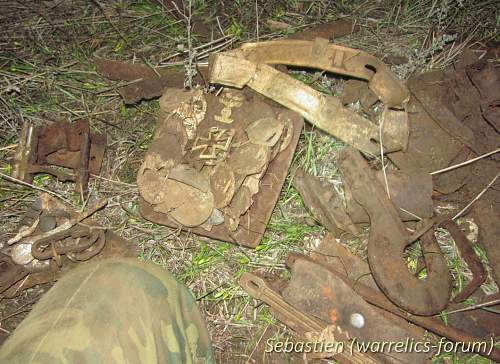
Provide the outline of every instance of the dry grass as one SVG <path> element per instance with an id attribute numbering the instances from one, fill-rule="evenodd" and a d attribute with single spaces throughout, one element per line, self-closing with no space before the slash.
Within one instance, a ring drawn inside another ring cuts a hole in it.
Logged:
<path id="1" fill-rule="evenodd" d="M 254 250 L 199 237 L 145 221 L 138 213 L 135 176 L 152 136 L 159 104 L 153 101 L 130 107 L 124 106 L 116 91 L 118 85 L 96 75 L 92 62 L 93 54 L 126 61 L 143 62 L 153 67 L 184 67 L 194 61 L 204 63 L 211 52 L 227 49 L 247 40 L 276 38 L 312 23 L 342 18 L 350 19 L 361 27 L 360 33 L 340 39 L 338 43 L 363 49 L 381 58 L 389 56 L 405 57 L 409 62 L 393 68 L 403 79 L 420 70 L 446 66 L 458 55 L 458 51 L 472 40 L 487 42 L 498 36 L 495 2 L 418 0 L 414 1 L 357 1 L 353 2 L 313 1 L 257 1 L 241 0 L 230 2 L 197 0 L 192 2 L 192 16 L 218 25 L 209 36 L 188 35 L 186 28 L 188 8 L 172 8 L 169 1 L 78 1 L 15 2 L 0 0 L 0 24 L 3 30 L 0 41 L 0 172 L 10 174 L 9 164 L 22 120 L 38 123 L 45 120 L 74 121 L 81 118 L 90 118 L 92 128 L 108 135 L 108 151 L 100 177 L 92 180 L 90 187 L 93 199 L 105 197 L 110 198 L 110 206 L 98 215 L 100 222 L 142 247 L 140 257 L 163 266 L 188 285 L 194 293 L 206 318 L 218 358 L 222 361 L 244 362 L 267 327 L 281 328 L 277 335 L 288 335 L 266 308 L 247 296 L 237 284 L 238 277 L 246 270 L 257 270 L 263 273 L 286 277 L 284 259 L 290 251 L 304 252 L 304 242 L 319 238 L 325 231 L 319 226 L 308 226 L 305 222 L 309 216 L 288 177 L 262 244 Z M 327 179 L 338 189 L 341 183 L 334 159 L 343 143 L 309 128 L 302 135 L 290 175 L 300 165 Z M 4 223 L 0 229 L 3 241 L 12 235 L 20 218 L 37 194 L 33 190 L 2 180 L 0 186 L 0 215 Z M 296 75 L 322 91 L 338 93 L 345 81 L 335 78 L 301 73 Z M 42 174 L 35 179 L 35 184 L 55 191 L 76 202 L 72 185 L 59 183 Z M 442 239 L 457 281 L 462 282 L 470 277 L 450 242 Z M 0 301 L 1 317 L 9 315 L 40 295 L 39 290 L 32 290 L 17 301 Z M 269 18 L 290 25 L 290 30 L 274 33 L 265 24 Z M 22 309 L 13 320 L 4 320 L 1 327 L 12 330 L 26 312 Z M 366 242 L 358 239 L 349 243 L 351 249 L 365 255 Z"/>

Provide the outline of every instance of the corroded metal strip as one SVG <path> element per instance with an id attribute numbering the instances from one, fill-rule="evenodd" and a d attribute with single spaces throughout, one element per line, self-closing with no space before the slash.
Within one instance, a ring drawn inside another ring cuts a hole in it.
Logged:
<path id="1" fill-rule="evenodd" d="M 428 276 L 425 280 L 421 280 L 413 275 L 408 269 L 403 256 L 405 248 L 411 243 L 411 239 L 393 203 L 389 200 L 383 187 L 376 179 L 375 173 L 369 168 L 368 164 L 359 153 L 351 148 L 346 148 L 341 153 L 339 160 L 339 166 L 346 182 L 350 187 L 354 198 L 367 212 L 370 217 L 371 226 L 368 244 L 368 261 L 374 278 L 378 285 L 391 301 L 409 312 L 418 315 L 432 315 L 438 313 L 447 306 L 451 293 L 451 279 L 445 258 L 442 254 L 431 230 L 424 234 L 421 244 L 426 263 Z"/>
<path id="2" fill-rule="evenodd" d="M 275 69 L 267 64 L 283 64 L 316 68 L 369 80 L 369 86 L 385 104 L 386 107 L 403 109 L 409 97 L 408 89 L 379 60 L 360 51 L 328 44 L 319 39 L 314 42 L 288 40 L 245 45 L 241 48 L 233 51 L 216 54 L 211 57 L 210 82 L 217 83 L 238 88 L 247 86 L 298 113 L 320 129 L 340 139 L 362 151 L 375 155 L 380 153 L 379 138 L 379 126 L 352 111 L 345 108 L 337 98 L 319 92 Z M 404 117 L 388 118 L 383 131 L 383 142 L 386 152 L 406 149 L 408 138 L 408 125 L 405 111 L 399 111 Z"/>

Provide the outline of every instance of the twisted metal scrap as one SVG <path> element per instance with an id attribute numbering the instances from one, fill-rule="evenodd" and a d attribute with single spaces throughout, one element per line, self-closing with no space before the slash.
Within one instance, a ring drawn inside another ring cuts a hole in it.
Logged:
<path id="1" fill-rule="evenodd" d="M 341 102 L 335 97 L 323 94 L 311 88 L 268 65 L 281 64 L 319 69 L 335 73 L 367 80 L 369 87 L 379 98 L 390 112 L 386 113 L 388 118 L 383 133 L 385 151 L 405 150 L 408 142 L 408 125 L 405 107 L 410 95 L 405 85 L 378 59 L 364 52 L 331 44 L 325 39 L 317 38 L 314 42 L 294 40 L 286 40 L 255 43 L 248 43 L 235 50 L 211 55 L 209 77 L 211 82 L 239 88 L 247 86 L 300 114 L 314 125 L 362 151 L 375 155 L 380 153 L 380 147 L 375 141 L 379 140 L 379 126 L 372 123 L 367 119 L 343 107 Z"/>

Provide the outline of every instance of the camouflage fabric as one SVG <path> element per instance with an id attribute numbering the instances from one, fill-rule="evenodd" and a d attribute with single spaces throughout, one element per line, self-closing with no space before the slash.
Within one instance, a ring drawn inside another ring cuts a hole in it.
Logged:
<path id="1" fill-rule="evenodd" d="M 55 284 L 39 302 L 0 349 L 0 363 L 16 364 L 21 363 L 90 363 L 94 364 L 131 363 L 213 363 L 213 355 L 207 329 L 190 292 L 167 272 L 156 265 L 144 263 L 134 259 L 111 259 L 78 267 Z"/>

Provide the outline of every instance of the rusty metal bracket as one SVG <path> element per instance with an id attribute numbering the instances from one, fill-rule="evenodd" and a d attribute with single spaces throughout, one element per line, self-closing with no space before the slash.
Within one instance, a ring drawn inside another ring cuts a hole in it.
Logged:
<path id="1" fill-rule="evenodd" d="M 50 237 L 50 243 L 44 240 L 40 240 L 32 244 L 31 253 L 35 259 L 42 260 L 50 259 L 58 255 L 68 255 L 68 257 L 75 256 L 77 260 L 86 260 L 97 254 L 104 246 L 105 240 L 104 231 L 100 229 L 94 229 L 86 228 L 84 229 L 73 229 L 65 231 L 63 236 L 57 237 L 61 240 L 57 241 L 54 237 Z M 96 254 L 86 254 L 90 252 L 95 253 Z M 83 259 L 82 258 L 89 256 L 87 257 L 89 258 Z M 98 248 L 93 248 L 95 246 Z"/>
<path id="2" fill-rule="evenodd" d="M 368 213 L 371 225 L 368 246 L 368 261 L 374 278 L 381 289 L 391 301 L 411 313 L 421 315 L 432 315 L 438 313 L 447 306 L 451 293 L 451 279 L 445 259 L 441 252 L 438 244 L 433 240 L 421 244 L 429 274 L 425 280 L 421 280 L 410 273 L 404 259 L 404 249 L 412 242 L 409 234 L 401 220 L 398 212 L 366 161 L 359 153 L 351 148 L 347 148 L 342 151 L 338 161 L 345 180 L 350 187 L 353 197 Z"/>
<path id="3" fill-rule="evenodd" d="M 301 82 L 273 68 L 270 64 L 280 64 L 309 67 L 368 80 L 370 88 L 385 105 L 388 111 L 383 116 L 386 120 L 383 132 L 383 145 L 386 151 L 405 150 L 408 142 L 408 128 L 407 115 L 404 109 L 409 97 L 408 89 L 381 61 L 361 51 L 330 44 L 327 40 L 319 38 L 314 41 L 287 40 L 256 43 L 248 43 L 236 50 L 216 54 L 210 57 L 210 82 L 240 88 L 247 86 L 300 114 L 314 125 L 332 135 L 339 138 L 360 150 L 375 155 L 380 153 L 380 146 L 375 142 L 379 140 L 379 127 L 363 117 L 343 107 L 341 101 L 332 96 L 323 94 L 305 85 Z"/>
<path id="4" fill-rule="evenodd" d="M 13 169 L 13 177 L 26 182 L 32 183 L 34 174 L 41 173 L 48 173 L 63 181 L 76 181 L 75 189 L 79 195 L 85 198 L 88 192 L 88 180 L 90 174 L 99 174 L 106 145 L 106 139 L 104 135 L 91 133 L 88 121 L 82 120 L 73 124 L 63 123 L 55 123 L 39 126 L 34 126 L 26 122 L 23 125 L 17 149 L 12 163 Z M 74 169 L 74 174 L 70 174 L 56 167 Z"/>
<path id="5" fill-rule="evenodd" d="M 451 235 L 460 252 L 461 256 L 465 261 L 472 273 L 473 278 L 466 287 L 453 298 L 453 302 L 457 303 L 465 300 L 477 290 L 487 279 L 487 273 L 481 261 L 474 251 L 470 243 L 463 233 L 453 220 L 447 220 L 440 222 L 438 226 L 447 230 Z"/>

